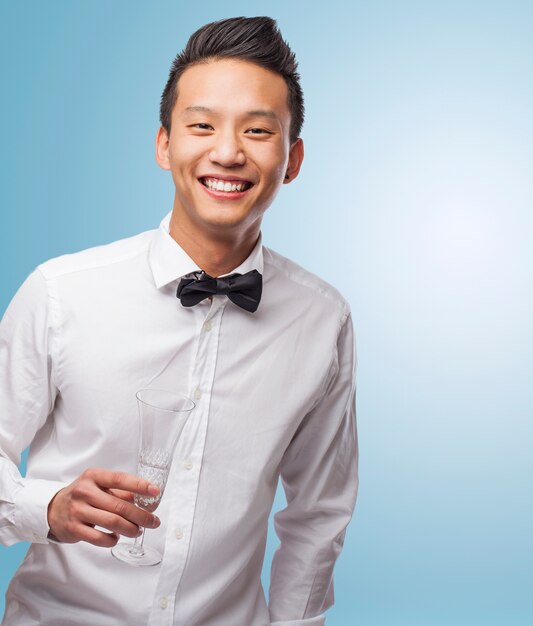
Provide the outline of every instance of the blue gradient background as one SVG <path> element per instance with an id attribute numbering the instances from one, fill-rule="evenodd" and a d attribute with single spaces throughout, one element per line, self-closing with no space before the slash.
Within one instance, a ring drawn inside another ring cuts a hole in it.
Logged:
<path id="1" fill-rule="evenodd" d="M 1 145 L 0 311 L 4 310 L 20 283 L 39 261 L 156 227 L 173 202 L 172 178 L 154 163 L 159 98 L 172 59 L 194 29 L 209 21 L 235 15 L 271 14 L 298 55 L 307 108 L 305 164 L 298 180 L 282 190 L 264 222 L 265 242 L 341 288 L 352 304 L 358 347 L 358 415 L 361 486 L 357 509 L 336 569 L 336 604 L 328 613 L 329 626 L 516 626 L 533 624 L 532 527 L 532 300 L 533 4 L 529 2 L 294 2 L 203 2 L 77 1 L 0 3 Z M 28 546 L 0 548 L 2 594 Z M 265 573 L 277 542 L 270 533 Z"/>

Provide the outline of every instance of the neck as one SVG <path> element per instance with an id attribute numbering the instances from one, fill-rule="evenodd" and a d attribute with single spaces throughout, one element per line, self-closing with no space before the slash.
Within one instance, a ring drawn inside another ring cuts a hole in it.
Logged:
<path id="1" fill-rule="evenodd" d="M 245 233 L 222 233 L 199 232 L 195 229 L 188 228 L 182 220 L 177 219 L 173 211 L 170 222 L 169 231 L 170 235 L 195 262 L 201 269 L 211 276 L 216 277 L 230 272 L 237 267 L 249 256 L 256 244 L 259 236 L 259 226 Z"/>

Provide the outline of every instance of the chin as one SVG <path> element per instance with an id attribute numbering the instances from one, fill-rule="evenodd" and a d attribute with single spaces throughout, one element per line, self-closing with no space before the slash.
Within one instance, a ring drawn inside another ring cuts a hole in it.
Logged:
<path id="1" fill-rule="evenodd" d="M 250 223 L 255 220 L 250 219 L 250 215 L 237 213 L 234 209 L 226 208 L 227 209 L 210 212 L 209 214 L 199 215 L 199 223 L 209 227 L 222 228 L 220 229 L 229 228 L 238 228 Z"/>
<path id="2" fill-rule="evenodd" d="M 236 230 L 240 230 L 245 229 L 245 222 L 243 221 L 223 219 L 216 220 L 211 220 L 208 222 L 204 222 L 204 227 L 212 231 L 216 231 L 221 233 L 226 232 L 228 233 Z"/>

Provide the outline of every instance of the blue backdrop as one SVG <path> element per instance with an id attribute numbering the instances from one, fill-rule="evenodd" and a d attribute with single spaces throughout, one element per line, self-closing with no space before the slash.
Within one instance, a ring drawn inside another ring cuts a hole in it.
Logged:
<path id="1" fill-rule="evenodd" d="M 328 612 L 330 626 L 520 626 L 533 623 L 531 455 L 532 280 L 533 4 L 523 1 L 479 1 L 270 2 L 84 1 L 0 1 L 1 145 L 0 312 L 28 273 L 42 260 L 153 228 L 172 206 L 173 186 L 169 173 L 158 168 L 153 157 L 159 99 L 171 61 L 193 30 L 209 21 L 235 15 L 273 15 L 299 57 L 308 114 L 303 133 L 307 156 L 299 180 L 282 190 L 264 222 L 265 243 L 339 286 L 352 304 L 358 347 L 358 414 L 361 486 L 358 504 L 336 572 L 336 605 Z M 1 596 L 28 546 L 0 548 Z M 278 540 L 270 533 L 265 573 Z"/>

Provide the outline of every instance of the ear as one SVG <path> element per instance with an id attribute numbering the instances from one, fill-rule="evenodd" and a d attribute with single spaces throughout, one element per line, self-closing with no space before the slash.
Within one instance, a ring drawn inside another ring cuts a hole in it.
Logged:
<path id="1" fill-rule="evenodd" d="M 283 183 L 288 184 L 298 176 L 304 157 L 304 145 L 302 139 L 298 138 L 292 145 L 289 152 L 289 157 L 285 177 Z"/>
<path id="2" fill-rule="evenodd" d="M 164 127 L 160 127 L 157 133 L 156 138 L 156 161 L 161 168 L 166 170 L 170 170 L 169 153 L 169 137 L 167 132 Z"/>

